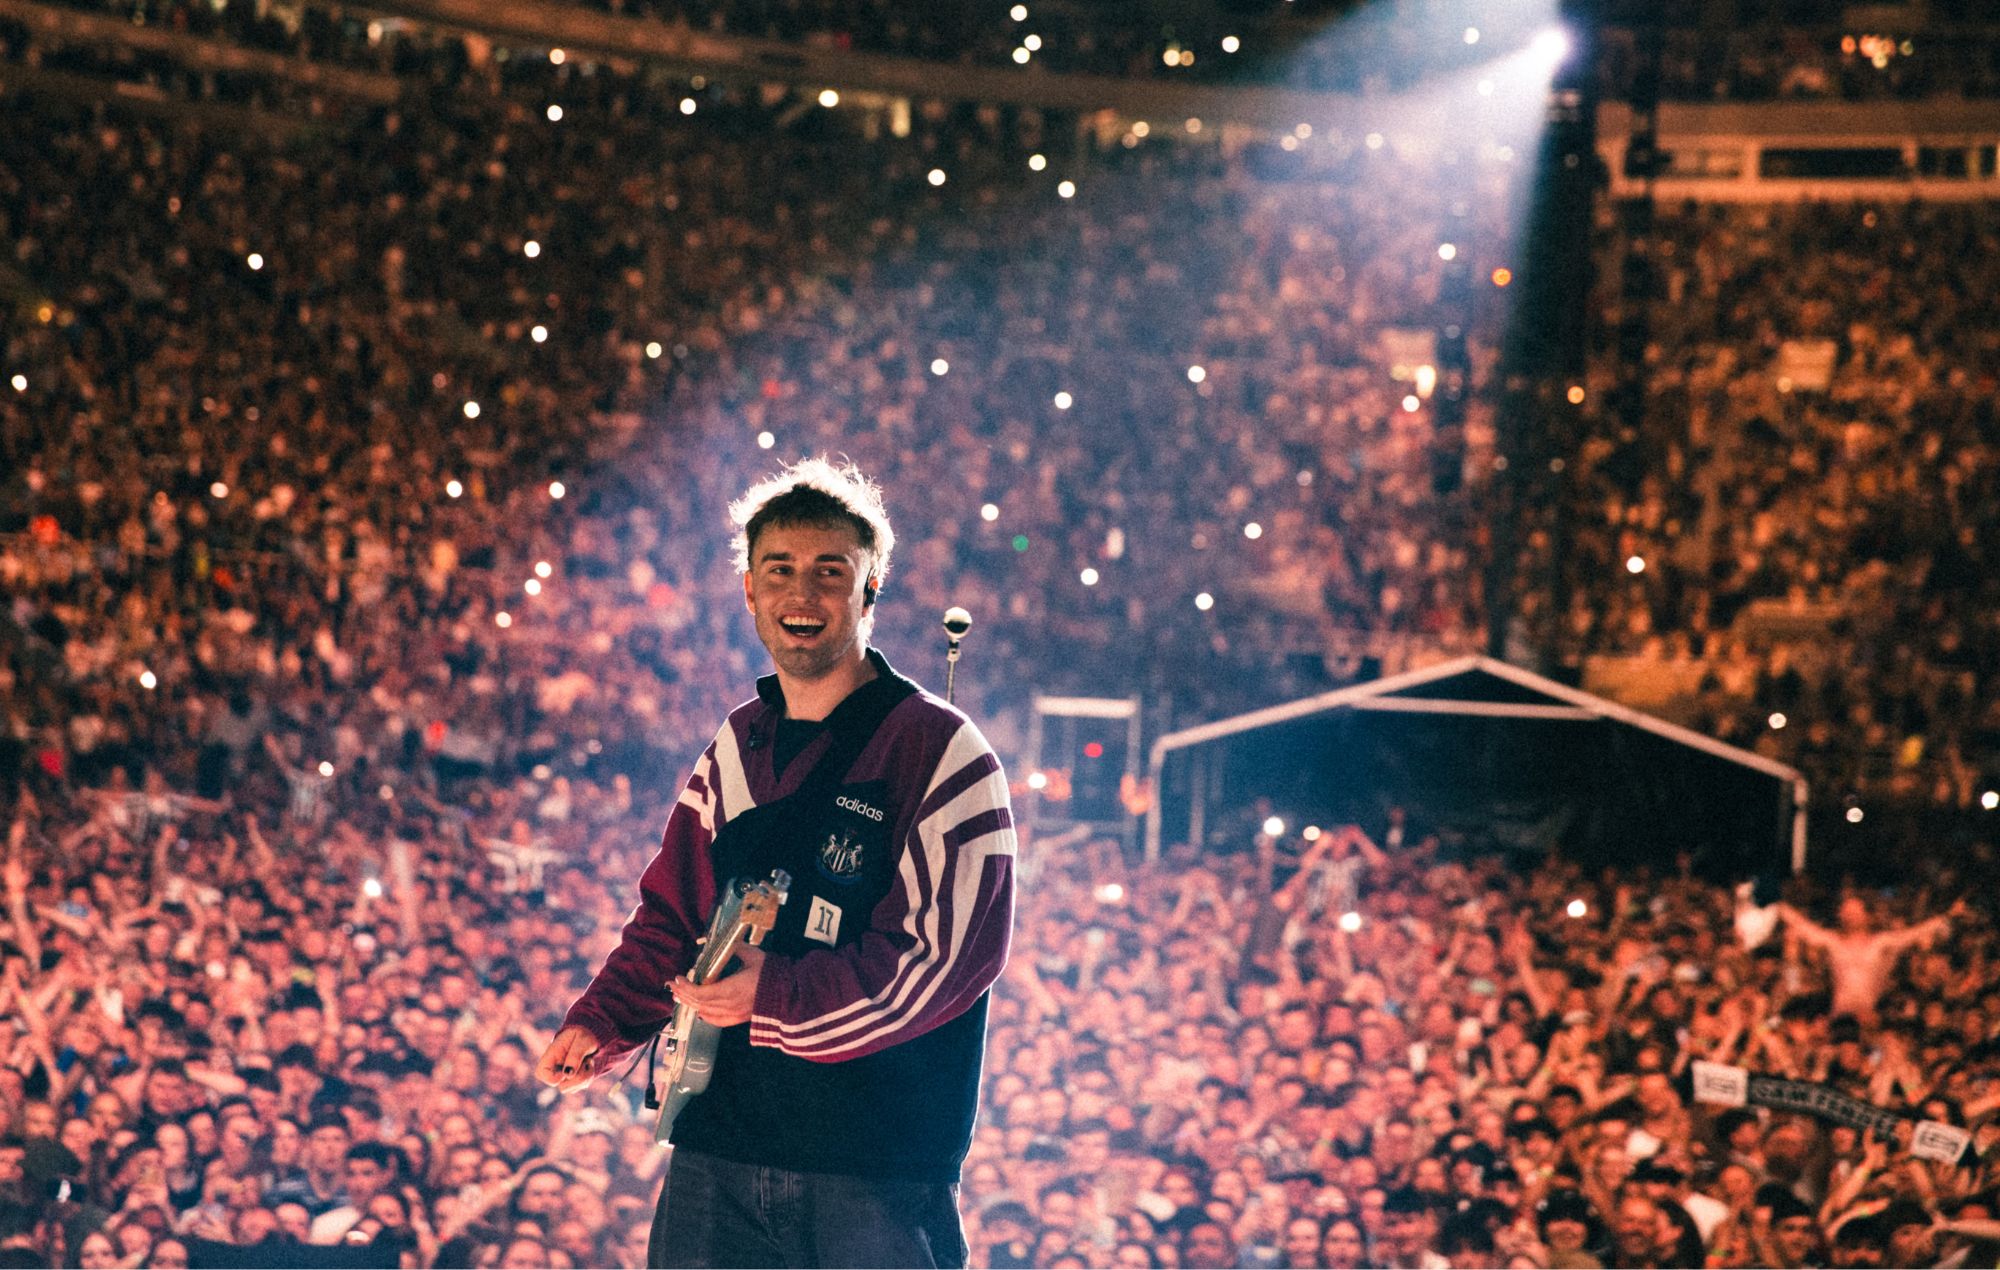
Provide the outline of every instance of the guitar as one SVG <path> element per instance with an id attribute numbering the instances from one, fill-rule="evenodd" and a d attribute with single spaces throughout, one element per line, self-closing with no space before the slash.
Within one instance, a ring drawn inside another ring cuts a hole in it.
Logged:
<path id="1" fill-rule="evenodd" d="M 705 985 L 717 978 L 741 944 L 759 945 L 775 923 L 777 911 L 787 900 L 791 878 L 784 870 L 773 870 L 769 879 L 754 883 L 739 877 L 725 886 L 696 960 L 687 977 L 695 985 Z M 705 1090 L 711 1077 L 721 1029 L 698 1018 L 692 1005 L 676 1003 L 673 1019 L 661 1037 L 664 1054 L 666 1092 L 656 1127 L 656 1141 L 666 1142 L 674 1122 L 687 1103 Z"/>

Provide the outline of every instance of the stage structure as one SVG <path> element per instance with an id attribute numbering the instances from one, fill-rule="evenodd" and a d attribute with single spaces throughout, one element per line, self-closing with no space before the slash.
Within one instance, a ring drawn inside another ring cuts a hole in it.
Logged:
<path id="1" fill-rule="evenodd" d="M 1125 810 L 1122 792 L 1137 780 L 1141 758 L 1141 712 L 1138 698 L 1035 696 L 1033 702 L 1028 748 L 1038 797 L 1016 801 L 1018 812 L 1044 828 L 1083 825 L 1123 833 L 1129 851 L 1134 820 Z"/>
<path id="2" fill-rule="evenodd" d="M 1152 745 L 1148 774 L 1154 797 L 1145 821 L 1147 858 L 1159 856 L 1165 824 L 1185 826 L 1185 841 L 1207 843 L 1217 808 L 1234 808 L 1264 797 L 1289 824 L 1379 823 L 1390 806 L 1404 806 L 1419 822 L 1524 853 L 1554 851 L 1591 864 L 1652 861 L 1671 868 L 1677 852 L 1689 852 L 1702 874 L 1719 879 L 1802 870 L 1806 860 L 1807 783 L 1790 766 L 1495 659 L 1473 655 L 1164 735 Z"/>

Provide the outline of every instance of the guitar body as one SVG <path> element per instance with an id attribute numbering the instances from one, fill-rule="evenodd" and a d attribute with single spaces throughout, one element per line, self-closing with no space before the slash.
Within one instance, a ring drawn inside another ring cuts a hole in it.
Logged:
<path id="1" fill-rule="evenodd" d="M 769 880 L 753 883 L 738 878 L 724 888 L 700 954 L 687 977 L 698 986 L 718 979 L 740 944 L 758 945 L 774 923 L 777 910 L 787 899 L 790 877 L 782 870 L 774 870 Z M 700 1020 L 692 1006 L 677 1003 L 672 1020 L 662 1037 L 665 1054 L 665 1090 L 655 1131 L 656 1142 L 667 1142 L 675 1120 L 688 1103 L 706 1089 L 712 1075 L 722 1029 Z"/>

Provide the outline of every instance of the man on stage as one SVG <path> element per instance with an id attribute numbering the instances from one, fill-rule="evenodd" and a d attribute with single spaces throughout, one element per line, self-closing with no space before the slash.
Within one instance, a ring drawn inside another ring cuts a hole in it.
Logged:
<path id="1" fill-rule="evenodd" d="M 674 1152 L 648 1252 L 653 1266 L 959 1266 L 966 1254 L 956 1208 L 957 1179 L 976 1114 L 988 990 L 1005 962 L 1012 918 L 1014 837 L 1005 779 L 987 741 L 964 715 L 897 674 L 867 642 L 894 538 L 877 489 L 855 469 L 807 459 L 753 488 L 731 508 L 747 605 L 776 669 L 728 719 L 690 774 L 618 946 L 570 1013 L 536 1068 L 540 1079 L 565 1091 L 579 1087 L 662 1029 L 678 997 L 723 1031 L 711 1084 L 674 1122 Z M 743 947 L 735 971 L 699 987 L 685 979 L 722 884 L 735 877 L 767 878 L 775 868 L 791 874 L 791 892 L 761 948 Z"/>

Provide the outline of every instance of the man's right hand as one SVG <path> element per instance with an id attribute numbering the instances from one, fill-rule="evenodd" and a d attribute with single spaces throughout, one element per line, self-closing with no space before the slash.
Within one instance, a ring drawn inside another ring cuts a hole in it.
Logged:
<path id="1" fill-rule="evenodd" d="M 535 1072 L 537 1079 L 565 1093 L 585 1085 L 596 1075 L 596 1060 L 601 1046 L 589 1030 L 573 1025 L 560 1030 L 550 1043 L 538 1063 Z"/>

